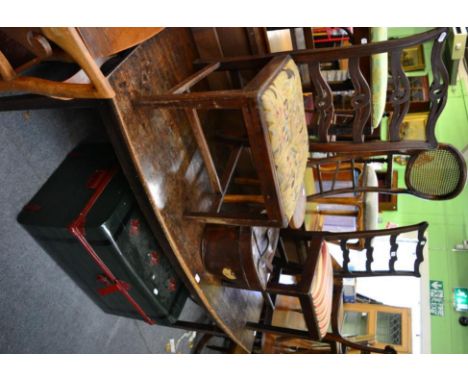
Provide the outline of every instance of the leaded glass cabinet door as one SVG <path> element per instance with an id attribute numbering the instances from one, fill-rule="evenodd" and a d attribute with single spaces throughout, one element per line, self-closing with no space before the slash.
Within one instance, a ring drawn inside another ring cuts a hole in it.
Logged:
<path id="1" fill-rule="evenodd" d="M 344 320 L 342 330 L 342 335 L 362 338 L 366 338 L 373 342 L 373 346 L 383 348 L 387 345 L 391 345 L 400 353 L 412 353 L 411 332 L 411 309 L 380 304 L 353 303 L 351 304 L 344 304 Z"/>

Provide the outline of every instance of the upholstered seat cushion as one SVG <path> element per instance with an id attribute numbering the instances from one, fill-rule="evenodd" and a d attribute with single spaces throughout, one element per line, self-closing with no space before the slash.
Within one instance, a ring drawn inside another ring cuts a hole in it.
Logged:
<path id="1" fill-rule="evenodd" d="M 263 123 L 268 129 L 272 154 L 279 186 L 279 196 L 288 222 L 293 215 L 302 187 L 308 155 L 308 138 L 301 81 L 298 69 L 291 58 L 269 84 L 260 96 L 260 115 Z"/>
<path id="2" fill-rule="evenodd" d="M 333 296 L 333 261 L 329 251 L 327 242 L 323 242 L 319 252 L 310 292 L 312 301 L 313 311 L 319 329 L 320 339 L 325 336 L 330 326 L 331 320 Z M 272 320 L 272 325 L 287 327 L 294 329 L 308 330 L 302 313 L 299 298 L 282 295 L 278 295 L 275 305 L 276 306 Z M 281 275 L 281 282 L 295 282 L 294 276 L 288 275 Z"/>
<path id="3" fill-rule="evenodd" d="M 319 258 L 317 262 L 315 273 L 312 284 L 311 291 L 314 309 L 321 337 L 325 336 L 330 325 L 331 320 L 331 316 L 333 293 L 333 269 L 331 257 L 329 253 L 327 244 L 324 240 L 321 247 Z"/>

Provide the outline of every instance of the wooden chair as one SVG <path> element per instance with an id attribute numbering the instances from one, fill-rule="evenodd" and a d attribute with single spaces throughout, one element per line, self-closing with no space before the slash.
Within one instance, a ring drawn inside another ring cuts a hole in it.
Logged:
<path id="1" fill-rule="evenodd" d="M 44 27 L 42 28 L 1 28 L 3 39 L 9 41 L 6 49 L 0 46 L 0 92 L 22 92 L 38 94 L 54 97 L 71 98 L 112 98 L 115 94 L 104 74 L 100 71 L 100 66 L 110 57 L 142 42 L 160 32 L 163 28 L 82 28 Z M 52 80 L 34 75 L 34 70 L 40 63 L 51 61 L 71 62 L 77 64 L 79 70 L 62 80 Z M 22 48 L 20 63 L 16 62 L 18 57 L 18 51 Z M 21 47 L 15 47 L 10 41 L 15 41 Z M 12 56 L 9 60 L 6 56 Z"/>
<path id="2" fill-rule="evenodd" d="M 306 92 L 310 90 L 314 95 L 314 102 L 316 113 L 311 129 L 317 131 L 317 137 L 310 140 L 310 151 L 315 152 L 350 153 L 402 151 L 432 149 L 437 147 L 437 141 L 435 135 L 435 124 L 446 103 L 449 80 L 447 71 L 442 60 L 442 54 L 444 43 L 448 34 L 448 28 L 439 28 L 404 38 L 339 48 L 330 48 L 292 51 L 288 53 L 298 65 L 307 64 L 312 82 L 312 89 L 302 89 Z M 410 103 L 409 93 L 410 89 L 408 79 L 402 67 L 401 60 L 403 49 L 426 43 L 432 43 L 431 64 L 433 81 L 430 87 L 430 94 L 429 115 L 425 129 L 425 137 L 417 140 L 402 140 L 400 136 L 400 126 L 409 109 Z M 390 70 L 394 90 L 391 97 L 391 102 L 393 109 L 392 118 L 389 125 L 388 139 L 365 141 L 364 129 L 371 115 L 371 104 L 372 92 L 361 71 L 360 64 L 361 59 L 385 53 L 391 57 Z M 335 113 L 333 102 L 333 94 L 330 86 L 322 76 L 319 64 L 339 59 L 349 59 L 349 71 L 354 89 L 352 100 L 354 111 L 352 126 L 351 142 L 341 141 L 331 142 L 331 135 L 337 135 L 336 131 L 331 134 L 332 123 Z M 227 68 L 247 63 L 251 66 L 254 61 L 261 66 L 272 57 L 283 53 L 275 53 L 269 55 L 229 58 L 219 61 Z M 211 60 L 202 60 L 199 64 L 210 64 Z"/>
<path id="3" fill-rule="evenodd" d="M 313 198 L 313 202 L 319 204 L 317 211 L 312 212 L 321 216 L 343 218 L 348 220 L 353 219 L 356 231 L 374 230 L 378 228 L 378 216 L 379 202 L 377 193 L 355 192 L 352 192 L 337 196 L 318 196 Z M 333 189 L 338 185 L 351 185 L 358 188 L 367 187 L 377 187 L 378 183 L 377 174 L 373 168 L 364 163 L 337 162 L 335 163 L 325 163 L 320 166 L 314 166 L 310 163 L 307 164 L 314 169 L 314 178 L 323 192 Z M 357 249 L 364 249 L 364 240 L 360 240 L 357 244 L 352 244 L 351 247 Z M 327 226 L 327 219 L 323 222 Z M 318 189 L 315 185 L 312 189 Z"/>
<path id="4" fill-rule="evenodd" d="M 281 259 L 275 266 L 274 270 L 266 289 L 271 295 L 283 295 L 297 297 L 300 303 L 300 312 L 303 317 L 305 328 L 301 329 L 277 326 L 272 324 L 273 311 L 265 315 L 260 323 L 248 322 L 246 328 L 279 335 L 333 343 L 337 342 L 343 345 L 365 350 L 366 348 L 353 343 L 340 335 L 339 319 L 341 308 L 341 278 L 384 276 L 411 276 L 420 277 L 419 266 L 423 259 L 423 249 L 426 243 L 424 233 L 428 225 L 425 221 L 419 224 L 398 228 L 356 232 L 316 232 L 287 229 L 281 231 L 282 240 L 291 242 L 295 248 L 297 258 L 301 257 L 300 252 L 307 254 L 304 263 L 290 260 L 291 256 L 285 250 L 286 246 L 280 247 Z M 397 238 L 399 234 L 417 231 L 417 242 L 414 261 L 410 268 L 400 269 L 398 263 L 398 249 Z M 377 255 L 383 256 L 385 254 L 374 254 L 373 240 L 380 236 L 390 236 L 387 269 L 373 269 L 373 264 Z M 365 269 L 355 270 L 349 267 L 351 259 L 348 243 L 351 239 L 356 240 L 365 239 L 365 253 L 358 253 L 365 257 Z M 331 260 L 326 241 L 339 241 L 343 259 L 340 265 Z M 281 275 L 288 275 L 296 278 L 296 283 L 285 283 L 280 281 Z M 388 347 L 387 349 L 368 349 L 374 352 L 395 352 Z M 326 332 L 330 324 L 332 328 L 332 333 Z M 332 304 L 332 294 L 335 300 Z M 264 309 L 270 309 L 268 305 Z"/>
<path id="5" fill-rule="evenodd" d="M 135 102 L 136 107 L 174 108 L 185 109 L 209 176 L 214 193 L 214 200 L 209 211 L 188 212 L 186 216 L 207 223 L 258 226 L 286 227 L 293 216 L 299 199 L 301 195 L 308 153 L 307 133 L 302 92 L 298 70 L 292 59 L 285 55 L 265 60 L 260 71 L 250 82 L 238 89 L 210 91 L 189 91 L 192 87 L 213 72 L 221 70 L 237 70 L 258 68 L 258 61 L 239 61 L 239 65 L 231 64 L 226 67 L 222 62 L 215 62 L 205 67 L 164 94 L 138 98 Z M 237 132 L 237 137 L 222 137 L 231 152 L 222 176 L 218 174 L 201 121 L 197 110 L 233 109 L 241 112 L 244 131 Z M 245 150 L 251 155 L 256 178 L 244 179 L 245 182 L 253 184 L 260 188 L 260 194 L 232 194 L 228 191 L 240 157 Z M 249 203 L 258 206 L 255 213 L 248 209 L 241 211 L 236 207 L 245 206 Z M 228 204 L 232 207 L 234 202 L 235 206 L 230 211 L 221 209 Z"/>
<path id="6" fill-rule="evenodd" d="M 288 31 L 291 41 L 292 49 L 297 50 L 298 48 L 315 49 L 322 47 L 337 46 L 341 46 L 348 41 L 353 41 L 353 32 L 351 27 L 327 27 L 323 28 L 301 27 L 266 27 L 266 32 L 279 31 Z M 272 51 L 271 42 L 270 43 L 270 52 Z"/>
<path id="7" fill-rule="evenodd" d="M 389 354 L 396 353 L 391 346 L 380 348 L 372 346 L 374 339 L 369 336 L 355 336 L 345 337 L 341 335 L 341 327 L 344 320 L 343 309 L 343 287 L 341 278 L 337 278 L 334 282 L 331 322 L 330 326 L 331 330 L 321 341 L 317 341 L 288 335 L 279 336 L 268 333 L 264 333 L 263 346 L 263 352 L 267 353 L 284 354 L 346 354 L 349 350 L 355 352 L 357 351 L 362 354 L 377 353 Z"/>
<path id="8" fill-rule="evenodd" d="M 343 300 L 341 279 L 336 279 L 334 282 L 331 323 L 332 332 L 326 334 L 327 340 L 317 341 L 289 335 L 274 335 L 270 333 L 257 334 L 252 351 L 256 354 L 342 354 L 347 353 L 349 348 L 364 354 L 373 353 L 390 354 L 395 353 L 394 349 L 389 346 L 383 349 L 371 345 L 373 341 L 365 336 L 342 337 L 340 331 L 343 320 Z M 228 338 L 216 336 L 208 333 L 201 336 L 191 353 L 198 354 L 204 353 L 208 349 L 217 353 L 228 354 L 239 353 L 239 349 Z M 335 337 L 339 337 L 339 341 L 331 339 Z"/>
<path id="9" fill-rule="evenodd" d="M 336 166 L 337 169 L 344 165 L 352 172 L 356 169 L 356 164 L 360 162 L 366 164 L 372 162 L 380 161 L 387 164 L 387 181 L 385 185 L 376 187 L 353 184 L 352 187 L 338 188 L 332 184 L 331 190 L 325 190 L 319 180 L 319 192 L 307 197 L 307 201 L 315 201 L 335 195 L 360 192 L 372 192 L 388 194 L 408 194 L 431 200 L 445 200 L 453 198 L 460 194 L 465 185 L 467 177 L 467 170 L 465 161 L 461 153 L 451 145 L 439 144 L 438 149 L 412 152 L 406 166 L 405 173 L 406 188 L 392 188 L 393 162 L 393 152 L 383 158 L 377 153 L 368 153 L 364 155 L 338 155 L 327 158 L 315 159 L 309 159 L 308 165 L 320 172 L 320 166 Z"/>
<path id="10" fill-rule="evenodd" d="M 353 349 L 358 351 L 362 354 L 378 353 L 381 354 L 397 354 L 396 350 L 391 345 L 386 345 L 383 349 L 373 346 L 365 338 L 360 340 L 359 335 L 356 339 L 345 337 L 341 334 L 341 328 L 344 320 L 343 313 L 343 285 L 342 278 L 336 278 L 334 284 L 331 332 L 326 334 L 328 335 L 322 340 L 330 346 L 331 352 L 336 353 L 347 353 L 347 349 Z"/>

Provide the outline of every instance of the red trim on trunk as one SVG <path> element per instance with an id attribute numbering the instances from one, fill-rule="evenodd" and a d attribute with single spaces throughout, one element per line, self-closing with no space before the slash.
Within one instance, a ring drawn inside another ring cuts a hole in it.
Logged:
<path id="1" fill-rule="evenodd" d="M 104 273 L 106 278 L 110 281 L 111 285 L 104 290 L 100 289 L 99 293 L 103 292 L 106 294 L 118 291 L 124 295 L 129 302 L 148 324 L 155 324 L 156 322 L 148 316 L 138 303 L 133 298 L 128 292 L 130 285 L 117 279 L 110 270 L 104 263 L 99 256 L 94 250 L 85 237 L 85 228 L 86 217 L 113 177 L 120 169 L 116 166 L 109 170 L 103 171 L 100 175 L 98 184 L 93 184 L 95 187 L 95 191 L 83 209 L 74 221 L 69 224 L 68 229 L 71 234 L 76 237 Z"/>
<path id="2" fill-rule="evenodd" d="M 102 296 L 103 296 L 119 291 L 122 287 L 127 291 L 131 288 L 130 284 L 127 283 L 121 280 L 118 280 L 118 284 L 114 284 L 104 275 L 98 275 L 97 280 L 103 282 L 106 286 L 102 288 L 98 289 L 98 293 Z"/>

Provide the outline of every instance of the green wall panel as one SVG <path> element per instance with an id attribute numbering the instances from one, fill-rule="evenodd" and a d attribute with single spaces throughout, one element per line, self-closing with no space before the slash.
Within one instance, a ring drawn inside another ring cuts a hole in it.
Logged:
<path id="1" fill-rule="evenodd" d="M 457 198 L 443 202 L 431 202 L 408 196 L 399 196 L 398 205 L 398 210 L 394 212 L 385 212 L 381 214 L 382 227 L 389 221 L 402 225 L 413 224 L 426 219 L 429 223 L 429 263 L 430 279 L 444 281 L 445 313 L 444 317 L 431 316 L 431 344 L 433 353 L 468 353 L 468 329 L 459 325 L 458 320 L 462 313 L 454 311 L 452 292 L 454 287 L 468 287 L 468 252 L 455 252 L 451 249 L 463 240 L 468 240 L 468 189 L 466 189 Z M 462 81 L 458 81 L 457 85 L 450 88 L 447 104 L 437 124 L 436 133 L 438 141 L 451 144 L 461 150 L 468 145 L 468 87 Z M 401 37 L 415 33 L 419 33 L 428 28 L 390 28 L 389 37 Z M 404 169 L 400 166 L 394 166 L 399 172 L 399 183 L 404 186 Z M 425 45 L 426 69 L 424 73 L 429 73 L 428 63 L 430 47 Z"/>

